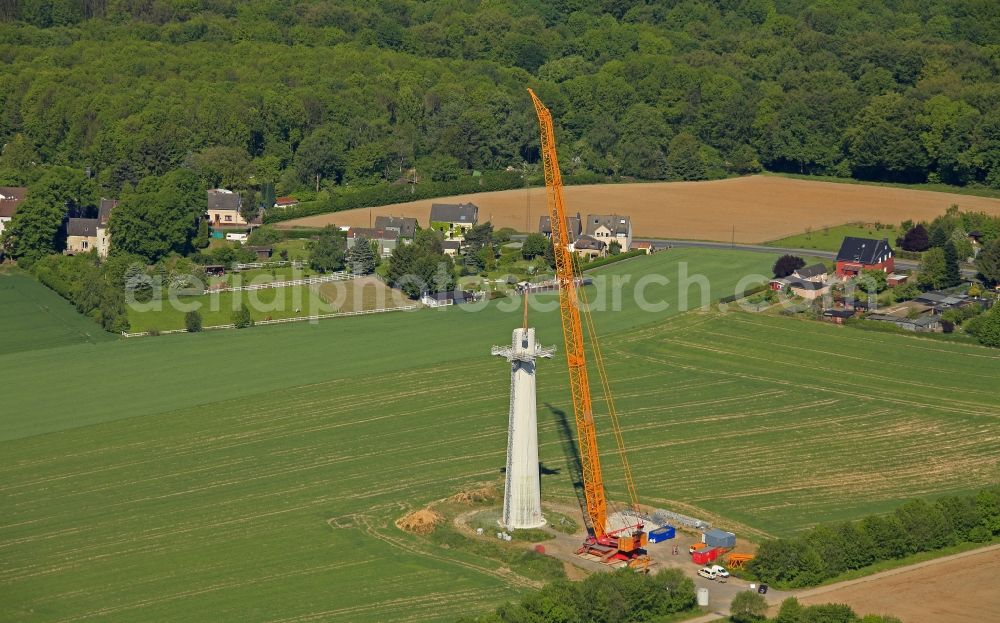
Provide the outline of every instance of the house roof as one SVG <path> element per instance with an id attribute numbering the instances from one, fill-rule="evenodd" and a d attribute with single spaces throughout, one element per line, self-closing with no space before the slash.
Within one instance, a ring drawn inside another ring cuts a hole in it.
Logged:
<path id="1" fill-rule="evenodd" d="M 853 262 L 865 265 L 871 265 L 879 263 L 879 258 L 893 254 L 887 239 L 880 240 L 855 237 L 845 237 L 838 253 L 836 261 L 841 262 Z"/>
<path id="2" fill-rule="evenodd" d="M 801 278 L 806 279 L 829 273 L 827 268 L 823 263 L 819 263 L 796 270 L 793 274 Z"/>
<path id="3" fill-rule="evenodd" d="M 0 217 L 11 218 L 15 214 L 18 204 L 26 198 L 27 188 L 23 187 L 0 187 Z"/>
<path id="4" fill-rule="evenodd" d="M 568 235 L 571 240 L 579 236 L 582 232 L 582 226 L 580 214 L 578 213 L 574 216 L 566 216 L 568 231 Z M 539 232 L 550 236 L 552 232 L 551 225 L 551 220 L 549 216 L 541 216 L 539 222 Z"/>
<path id="5" fill-rule="evenodd" d="M 461 204 L 443 204 L 435 203 L 431 205 L 430 218 L 430 222 L 452 223 L 475 224 L 478 217 L 478 207 L 471 203 Z"/>
<path id="6" fill-rule="evenodd" d="M 291 196 L 277 197 L 274 204 L 281 207 L 293 205 L 297 204 L 298 200 L 294 197 Z"/>
<path id="7" fill-rule="evenodd" d="M 593 250 L 602 251 L 606 246 L 604 242 L 587 235 L 579 237 L 574 244 L 574 249 L 579 250 Z"/>
<path id="8" fill-rule="evenodd" d="M 99 223 L 99 219 L 83 218 L 69 218 L 67 226 L 67 236 L 73 236 L 94 237 L 98 234 L 96 231 Z"/>
<path id="9" fill-rule="evenodd" d="M 352 227 L 347 232 L 347 238 L 352 239 L 362 237 L 372 240 L 394 240 L 398 238 L 398 234 L 391 230 L 388 232 L 380 228 L 366 228 Z"/>
<path id="10" fill-rule="evenodd" d="M 103 228 L 107 227 L 111 213 L 119 204 L 119 199 L 113 199 L 101 198 L 99 205 L 99 217 L 98 215 L 99 226 Z"/>
<path id="11" fill-rule="evenodd" d="M 461 241 L 455 240 L 446 240 L 442 242 L 442 249 L 461 250 Z"/>
<path id="12" fill-rule="evenodd" d="M 931 316 L 921 316 L 915 319 L 911 319 L 906 317 L 897 316 L 882 314 L 869 314 L 866 318 L 870 320 L 889 322 L 896 324 L 911 324 L 920 327 L 926 327 L 933 326 L 940 323 L 938 318 Z"/>
<path id="13" fill-rule="evenodd" d="M 241 199 L 239 194 L 225 189 L 211 189 L 207 191 L 207 204 L 209 210 L 231 210 L 238 211 L 241 206 Z"/>
<path id="14" fill-rule="evenodd" d="M 823 311 L 823 316 L 827 317 L 846 318 L 850 318 L 855 314 L 855 310 L 839 309 L 827 309 Z"/>
<path id="15" fill-rule="evenodd" d="M 793 289 L 800 289 L 804 290 L 817 291 L 829 288 L 831 284 L 823 283 L 819 283 L 811 281 L 799 280 L 789 281 L 789 286 Z"/>
<path id="16" fill-rule="evenodd" d="M 648 242 L 634 242 L 632 245 L 633 248 L 638 249 L 652 249 L 652 243 Z"/>
<path id="17" fill-rule="evenodd" d="M 409 217 L 377 216 L 374 224 L 376 229 L 391 230 L 396 230 L 401 237 L 408 238 L 414 237 L 417 225 L 417 219 Z"/>
<path id="18" fill-rule="evenodd" d="M 585 233 L 589 236 L 593 235 L 599 227 L 605 227 L 610 231 L 612 236 L 627 235 L 630 228 L 630 220 L 628 216 L 613 215 L 602 215 L 588 214 L 586 221 Z"/>

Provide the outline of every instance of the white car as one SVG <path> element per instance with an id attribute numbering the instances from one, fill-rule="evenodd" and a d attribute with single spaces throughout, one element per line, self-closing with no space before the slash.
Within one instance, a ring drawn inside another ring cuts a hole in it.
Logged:
<path id="1" fill-rule="evenodd" d="M 711 569 L 715 573 L 717 577 L 727 578 L 730 577 L 730 573 L 723 567 L 719 565 L 713 565 L 707 568 Z"/>
<path id="2" fill-rule="evenodd" d="M 699 576 L 714 580 L 717 576 L 716 572 L 710 567 L 704 567 L 698 570 L 698 574 Z"/>

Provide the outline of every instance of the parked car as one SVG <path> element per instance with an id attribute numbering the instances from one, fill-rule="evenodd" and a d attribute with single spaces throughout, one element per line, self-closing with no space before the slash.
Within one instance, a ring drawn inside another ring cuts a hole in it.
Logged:
<path id="1" fill-rule="evenodd" d="M 713 570 L 717 575 L 719 577 L 726 578 L 730 577 L 730 573 L 721 565 L 713 565 L 708 568 Z"/>
<path id="2" fill-rule="evenodd" d="M 715 581 L 717 575 L 713 569 L 709 567 L 704 567 L 698 570 L 698 575 Z"/>

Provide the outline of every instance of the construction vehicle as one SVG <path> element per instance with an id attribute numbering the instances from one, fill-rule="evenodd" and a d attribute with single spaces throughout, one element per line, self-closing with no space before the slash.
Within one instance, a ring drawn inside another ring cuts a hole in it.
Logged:
<path id="1" fill-rule="evenodd" d="M 613 530 L 608 527 L 608 505 L 598 450 L 583 328 L 587 328 L 590 348 L 598 374 L 624 471 L 624 483 L 629 496 L 629 504 L 635 515 L 639 514 L 638 500 L 605 369 L 584 289 L 576 287 L 582 273 L 570 249 L 571 244 L 563 199 L 563 188 L 558 161 L 551 113 L 532 90 L 528 88 L 539 122 L 542 160 L 559 292 L 560 311 L 580 459 L 589 535 L 577 554 L 595 556 L 608 563 L 623 561 L 636 568 L 647 568 L 649 560 L 644 550 L 648 537 L 640 520 Z"/>

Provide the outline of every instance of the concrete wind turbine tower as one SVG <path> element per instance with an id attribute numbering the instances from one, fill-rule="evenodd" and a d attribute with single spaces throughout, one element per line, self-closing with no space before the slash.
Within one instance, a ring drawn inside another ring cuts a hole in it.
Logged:
<path id="1" fill-rule="evenodd" d="M 492 355 L 505 357 L 511 364 L 511 381 L 507 457 L 502 526 L 508 529 L 535 528 L 546 524 L 541 511 L 537 431 L 535 361 L 537 357 L 551 357 L 555 348 L 539 346 L 535 341 L 535 329 L 527 327 L 527 295 L 525 295 L 525 315 L 524 326 L 513 331 L 511 346 L 493 346 Z"/>

